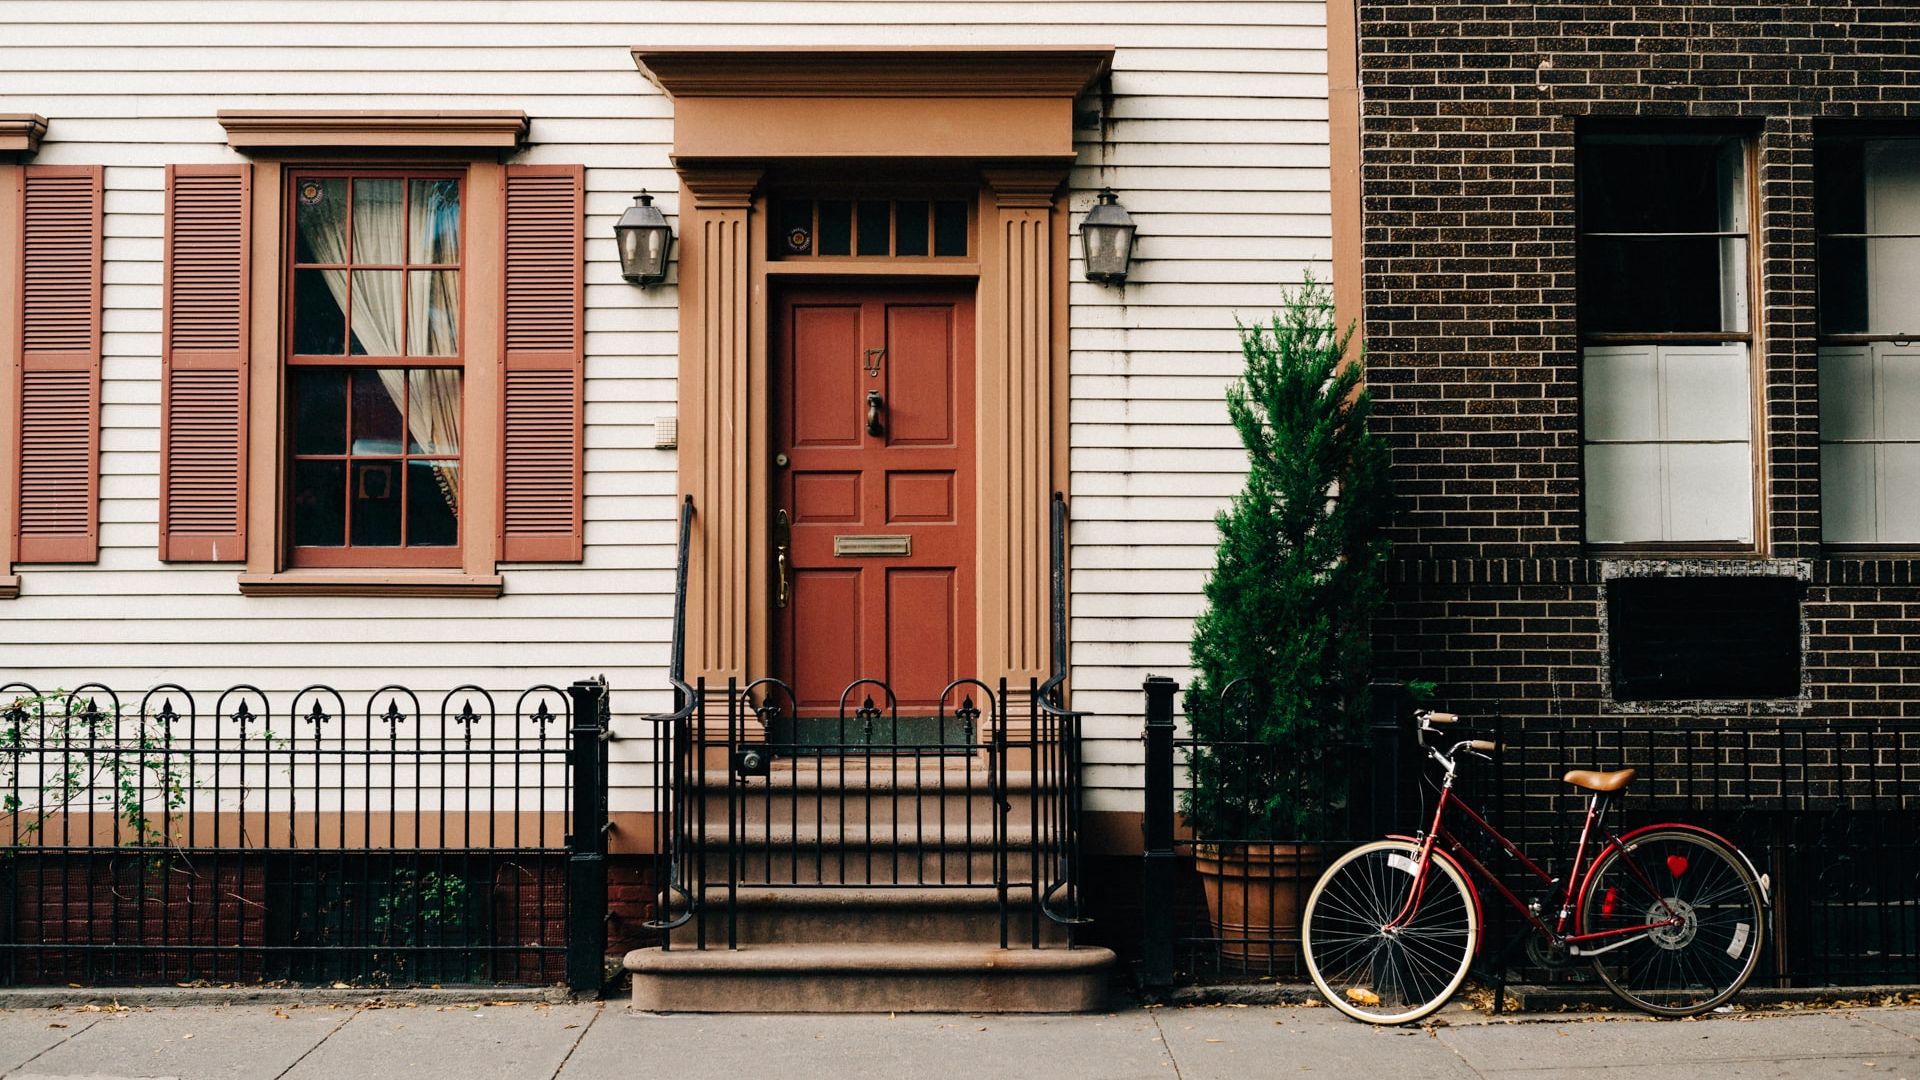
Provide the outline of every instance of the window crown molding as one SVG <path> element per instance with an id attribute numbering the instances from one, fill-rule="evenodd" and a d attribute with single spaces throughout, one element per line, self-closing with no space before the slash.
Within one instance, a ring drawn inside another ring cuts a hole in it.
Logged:
<path id="1" fill-rule="evenodd" d="M 631 52 L 642 74 L 672 97 L 1039 97 L 1076 97 L 1109 71 L 1115 49 L 1111 46 L 1063 45 L 1059 46 L 906 46 L 741 47 L 721 46 L 634 47 Z"/>
<path id="2" fill-rule="evenodd" d="M 7 155 L 23 159 L 36 153 L 48 127 L 48 122 L 44 116 L 27 113 L 0 113 L 0 155 Z"/>
<path id="3" fill-rule="evenodd" d="M 478 155 L 513 152 L 527 144 L 530 122 L 525 112 L 517 110 L 221 110 L 216 114 L 231 148 L 245 152 L 325 150 L 430 150 Z"/>

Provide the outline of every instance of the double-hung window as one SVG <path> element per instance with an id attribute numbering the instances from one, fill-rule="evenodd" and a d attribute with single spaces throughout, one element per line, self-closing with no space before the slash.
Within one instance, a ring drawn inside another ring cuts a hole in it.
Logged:
<path id="1" fill-rule="evenodd" d="M 461 566 L 463 384 L 462 291 L 463 177 L 459 172 L 385 171 L 296 173 L 291 177 L 288 379 L 288 530 L 291 566 Z"/>
<path id="2" fill-rule="evenodd" d="M 1578 144 L 1578 277 L 1582 375 L 1586 537 L 1589 542 L 1706 550 L 1750 548 L 1755 539 L 1752 342 L 1750 306 L 1748 145 L 1740 136 L 1711 134 L 1589 134 Z"/>
<path id="3" fill-rule="evenodd" d="M 1920 138 L 1836 138 L 1821 140 L 1816 149 L 1816 214 L 1819 256 L 1821 494 L 1823 539 L 1836 545 L 1920 545 Z"/>

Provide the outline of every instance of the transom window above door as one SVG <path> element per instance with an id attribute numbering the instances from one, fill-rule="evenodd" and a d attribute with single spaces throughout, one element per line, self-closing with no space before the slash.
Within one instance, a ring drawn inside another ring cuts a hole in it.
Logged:
<path id="1" fill-rule="evenodd" d="M 287 459 L 290 562 L 296 566 L 460 566 L 462 382 L 462 174 L 441 172 L 373 171 L 348 174 L 331 172 L 291 176 L 291 242 Z"/>
<path id="2" fill-rule="evenodd" d="M 818 258 L 965 258 L 972 252 L 969 203 L 959 199 L 917 198 L 812 198 L 776 197 L 773 202 L 772 256 L 777 259 Z"/>

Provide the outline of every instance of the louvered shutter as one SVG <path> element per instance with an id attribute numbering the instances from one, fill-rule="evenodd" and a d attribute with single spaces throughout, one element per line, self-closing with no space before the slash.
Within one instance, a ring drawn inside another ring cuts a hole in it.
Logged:
<path id="1" fill-rule="evenodd" d="M 21 358 L 19 410 L 17 560 L 23 563 L 82 563 L 96 560 L 98 548 L 98 484 L 100 441 L 101 265 L 103 174 L 99 166 L 29 166 L 24 169 L 21 282 Z"/>
<path id="2" fill-rule="evenodd" d="M 502 558 L 507 561 L 579 561 L 583 556 L 582 513 L 584 401 L 583 312 L 583 238 L 584 176 L 582 167 L 522 165 L 506 170 L 504 333 L 504 469 Z"/>
<path id="3" fill-rule="evenodd" d="M 248 320 L 248 251 L 251 165 L 229 166 L 169 166 L 163 308 L 159 558 L 174 561 L 244 561 Z"/>

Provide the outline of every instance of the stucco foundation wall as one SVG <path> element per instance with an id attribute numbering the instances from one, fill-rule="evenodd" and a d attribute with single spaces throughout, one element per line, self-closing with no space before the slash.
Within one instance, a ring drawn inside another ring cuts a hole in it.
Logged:
<path id="1" fill-rule="evenodd" d="M 1137 807 L 1139 682 L 1147 672 L 1184 674 L 1188 628 L 1211 555 L 1212 515 L 1237 486 L 1243 461 L 1220 399 L 1238 365 L 1233 319 L 1262 317 L 1287 283 L 1329 259 L 1325 21 L 1322 3 L 774 2 L 232 2 L 14 0 L 0 9 L 0 112 L 37 112 L 52 123 L 35 163 L 106 165 L 104 387 L 100 562 L 96 566 L 22 566 L 22 596 L 0 603 L 0 678 L 59 688 L 98 679 L 132 696 L 161 681 L 215 689 L 245 680 L 280 694 L 317 681 L 338 686 L 357 713 L 368 690 L 390 681 L 415 686 L 427 700 L 464 681 L 502 689 L 605 673 L 614 685 L 618 730 L 638 734 L 640 713 L 663 708 L 671 606 L 675 452 L 653 449 L 655 419 L 675 414 L 676 285 L 640 291 L 619 279 L 610 228 L 633 193 L 650 188 L 677 225 L 669 102 L 634 69 L 633 45 L 992 44 L 1093 43 L 1118 46 L 1110 94 L 1089 97 L 1069 199 L 1075 226 L 1101 185 L 1114 186 L 1141 225 L 1134 277 L 1123 292 L 1080 280 L 1077 238 L 1071 291 L 1072 681 L 1076 706 L 1089 710 L 1091 809 Z M 297 107 L 350 109 L 523 109 L 532 119 L 532 148 L 511 160 L 588 166 L 586 560 L 580 565 L 503 565 L 507 591 L 499 600 L 240 597 L 233 566 L 162 565 L 156 557 L 163 167 L 239 161 L 214 118 L 216 110 Z M 640 785 L 646 774 L 631 765 L 614 770 L 616 787 Z M 646 751 L 638 738 L 615 748 L 629 764 Z M 615 807 L 637 808 L 639 792 L 625 791 Z"/>

